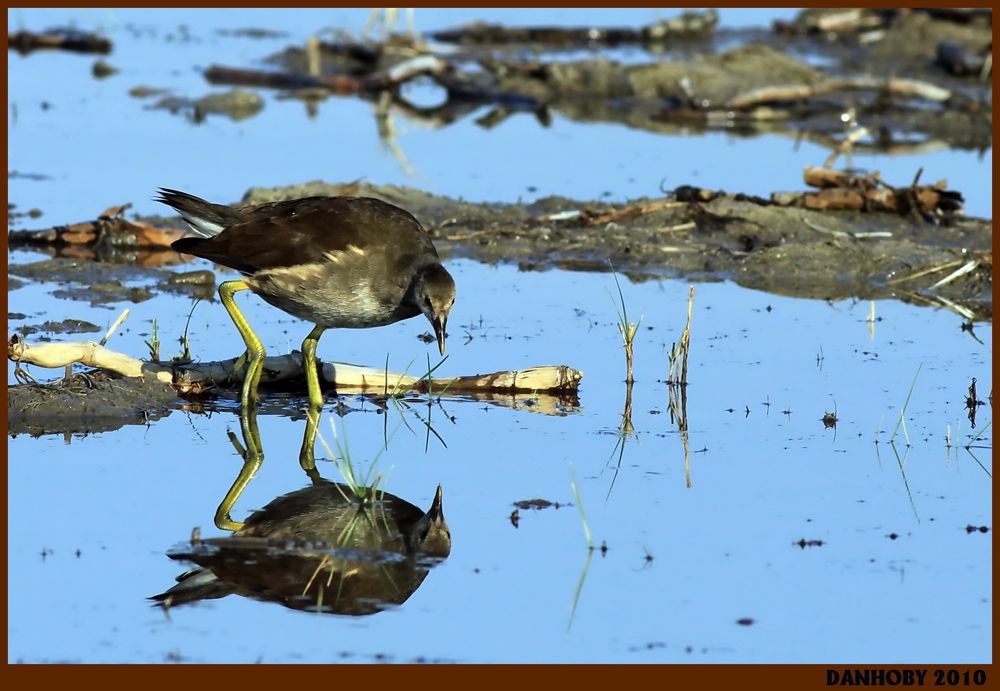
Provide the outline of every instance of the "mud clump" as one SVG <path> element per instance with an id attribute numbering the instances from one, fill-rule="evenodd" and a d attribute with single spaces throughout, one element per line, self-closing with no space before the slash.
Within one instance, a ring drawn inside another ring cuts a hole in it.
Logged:
<path id="1" fill-rule="evenodd" d="M 147 423 L 165 416 L 180 405 L 181 401 L 171 387 L 153 378 L 115 378 L 103 372 L 90 372 L 48 384 L 25 384 L 8 388 L 8 435 L 23 434 L 38 435 L 70 433 L 90 433 L 116 430 L 125 425 Z"/>
<path id="2" fill-rule="evenodd" d="M 154 109 L 164 109 L 176 114 L 184 114 L 196 123 L 203 122 L 208 115 L 222 115 L 234 121 L 239 121 L 255 116 L 264 108 L 264 99 L 258 94 L 237 88 L 224 92 L 212 93 L 197 99 L 175 96 L 166 96 L 147 108 Z"/>

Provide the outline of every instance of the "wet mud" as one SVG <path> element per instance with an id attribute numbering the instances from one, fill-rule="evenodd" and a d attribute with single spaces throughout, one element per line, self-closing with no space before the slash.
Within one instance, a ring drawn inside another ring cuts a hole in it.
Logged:
<path id="1" fill-rule="evenodd" d="M 68 380 L 58 380 L 49 384 L 27 383 L 8 387 L 8 435 L 15 436 L 21 434 L 36 435 L 59 433 L 66 434 L 85 434 L 118 430 L 124 425 L 147 424 L 167 415 L 184 403 L 170 386 L 152 379 L 111 377 L 101 372 L 91 372 L 86 374 L 76 374 Z"/>
<path id="2" fill-rule="evenodd" d="M 563 270 L 609 271 L 609 263 L 635 281 L 674 276 L 696 281 L 731 280 L 743 286 L 782 295 L 823 299 L 899 299 L 920 304 L 934 303 L 937 294 L 968 307 L 972 320 L 992 320 L 991 272 L 991 221 L 955 215 L 938 224 L 897 214 L 858 212 L 825 212 L 777 205 L 762 199 L 722 193 L 706 202 L 677 200 L 687 192 L 658 199 L 637 199 L 626 205 L 548 197 L 530 204 L 472 204 L 403 187 L 312 183 L 274 189 L 251 188 L 241 201 L 249 204 L 316 194 L 358 194 L 376 196 L 411 210 L 429 229 L 440 252 L 446 256 L 469 258 L 486 263 L 513 263 L 523 270 Z M 925 289 L 947 274 L 929 274 L 910 281 L 904 279 L 922 270 L 975 256 L 983 258 L 976 270 L 929 293 Z M 615 215 L 627 208 L 650 212 Z M 604 214 L 616 219 L 593 223 Z"/>

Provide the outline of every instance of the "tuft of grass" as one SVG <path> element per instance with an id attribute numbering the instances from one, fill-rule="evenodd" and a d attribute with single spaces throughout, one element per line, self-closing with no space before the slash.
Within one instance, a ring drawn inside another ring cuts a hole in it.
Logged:
<path id="1" fill-rule="evenodd" d="M 428 368 L 424 375 L 408 384 L 403 384 L 403 379 L 414 361 L 410 361 L 393 387 L 391 391 L 388 388 L 388 381 L 385 382 L 384 389 L 384 396 L 388 398 L 400 398 L 415 390 L 419 386 L 421 381 L 425 381 L 429 392 L 430 388 L 431 376 L 450 356 L 445 356 L 435 365 L 431 368 L 430 361 L 428 354 Z M 385 376 L 387 381 L 389 355 L 387 353 L 385 367 Z M 439 394 L 439 395 L 448 389 L 445 387 Z"/>
<path id="2" fill-rule="evenodd" d="M 154 318 L 152 322 L 152 333 L 151 340 L 145 341 L 150 353 L 150 360 L 153 362 L 159 362 L 160 356 L 160 343 L 158 335 L 158 329 L 157 320 Z"/>
<path id="3" fill-rule="evenodd" d="M 626 380 L 630 385 L 633 381 L 634 340 L 642 320 L 642 315 L 636 323 L 629 322 L 626 303 L 617 275 L 612 266 L 612 274 L 615 281 L 619 298 L 620 310 L 616 304 L 618 319 L 617 327 L 622 337 L 626 358 Z"/>
<path id="4" fill-rule="evenodd" d="M 182 347 L 182 351 L 178 359 L 183 362 L 190 362 L 192 359 L 189 336 L 188 335 L 190 323 L 195 309 L 201 301 L 201 298 L 195 300 L 187 317 L 183 333 L 180 338 L 179 341 Z"/>

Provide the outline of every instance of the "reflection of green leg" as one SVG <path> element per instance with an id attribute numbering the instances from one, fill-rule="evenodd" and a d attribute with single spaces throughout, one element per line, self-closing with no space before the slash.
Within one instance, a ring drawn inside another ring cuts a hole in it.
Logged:
<path id="1" fill-rule="evenodd" d="M 243 459 L 244 463 L 238 476 L 217 509 L 215 517 L 215 524 L 220 530 L 236 531 L 243 527 L 243 523 L 232 520 L 230 515 L 233 507 L 259 468 L 264 458 L 255 413 L 251 411 L 241 411 L 240 419 L 242 435 L 247 447 L 242 446 L 231 432 L 229 438 Z"/>
<path id="2" fill-rule="evenodd" d="M 314 449 L 314 445 L 322 410 L 321 407 L 311 405 L 307 412 L 307 426 L 304 435 L 299 457 L 300 465 L 310 478 L 315 482 L 320 479 L 318 472 L 315 466 Z"/>
<path id="3" fill-rule="evenodd" d="M 316 325 L 303 342 L 302 347 L 303 367 L 305 371 L 307 382 L 307 386 L 311 408 L 321 408 L 324 401 L 319 382 L 316 359 L 316 352 L 319 339 L 325 330 L 325 327 Z"/>
<path id="4" fill-rule="evenodd" d="M 319 476 L 315 467 L 314 450 L 315 439 L 324 401 L 319 381 L 316 359 L 317 342 L 326 328 L 317 325 L 311 331 L 302 344 L 303 367 L 305 372 L 310 405 L 307 414 L 307 425 L 300 452 L 300 465 L 315 483 Z"/>
<path id="5" fill-rule="evenodd" d="M 236 292 L 250 288 L 243 280 L 235 280 L 222 283 L 219 288 L 220 298 L 222 302 L 245 342 L 249 356 L 249 361 L 242 389 L 241 401 L 243 410 L 247 410 L 251 403 L 256 404 L 257 398 L 257 388 L 261 374 L 265 351 L 262 344 L 237 306 L 233 297 Z"/>

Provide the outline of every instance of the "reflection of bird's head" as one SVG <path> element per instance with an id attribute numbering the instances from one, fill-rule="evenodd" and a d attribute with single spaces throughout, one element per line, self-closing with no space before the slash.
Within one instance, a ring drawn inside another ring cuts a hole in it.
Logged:
<path id="1" fill-rule="evenodd" d="M 436 491 L 432 506 L 415 524 L 410 541 L 411 549 L 415 552 L 431 556 L 445 558 L 451 553 L 451 538 L 449 529 L 444 517 L 442 505 L 443 493 L 440 484 Z"/>

